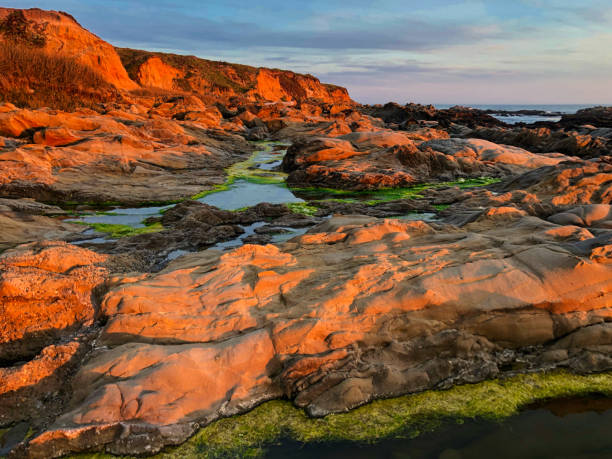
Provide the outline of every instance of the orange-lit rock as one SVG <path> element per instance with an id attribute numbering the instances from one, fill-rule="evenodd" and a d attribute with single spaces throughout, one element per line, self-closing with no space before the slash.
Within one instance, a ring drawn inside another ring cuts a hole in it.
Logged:
<path id="1" fill-rule="evenodd" d="M 183 76 L 182 72 L 167 64 L 157 57 L 152 57 L 142 64 L 138 70 L 137 79 L 138 83 L 143 86 L 160 88 L 170 90 L 175 89 L 174 80 Z"/>
<path id="2" fill-rule="evenodd" d="M 536 196 L 540 200 L 549 204 L 555 208 L 570 208 L 579 205 L 604 204 L 612 204 L 612 164 L 606 162 L 584 161 L 575 161 L 563 165 L 563 167 L 544 167 L 518 176 L 504 185 L 504 189 L 509 191 L 520 190 Z"/>
<path id="3" fill-rule="evenodd" d="M 410 222 L 353 216 L 336 217 L 279 247 L 247 245 L 227 253 L 207 251 L 180 258 L 157 275 L 118 277 L 101 305 L 106 322 L 99 343 L 110 347 L 82 367 L 76 377 L 71 407 L 49 430 L 30 442 L 31 451 L 72 452 L 88 447 L 122 449 L 121 435 L 130 437 L 142 424 L 153 452 L 170 441 L 166 429 L 184 439 L 193 431 L 193 422 L 204 422 L 248 409 L 260 401 L 285 394 L 314 416 L 346 410 L 376 398 L 497 376 L 506 361 L 520 355 L 525 364 L 537 367 L 540 353 L 562 343 L 567 353 L 560 365 L 581 369 L 587 353 L 605 368 L 606 351 L 581 349 L 583 330 L 612 315 L 612 263 L 608 263 L 612 236 L 595 238 L 587 232 L 576 240 L 578 228 L 551 224 L 510 207 L 486 210 L 478 220 L 461 229 Z M 103 429 L 107 434 L 90 436 L 91 429 Z M 121 434 L 110 426 L 124 424 Z"/>
<path id="4" fill-rule="evenodd" d="M 93 289 L 104 281 L 107 271 L 102 265 L 108 257 L 90 251 L 60 242 L 26 244 L 5 252 L 0 257 L 0 360 L 16 361 L 34 355 L 44 347 L 92 322 L 95 311 L 92 301 Z"/>
<path id="5" fill-rule="evenodd" d="M 528 151 L 515 147 L 495 144 L 484 140 L 474 139 L 441 139 L 425 142 L 422 147 L 428 148 L 459 158 L 466 158 L 473 159 L 484 162 L 489 162 L 506 165 L 507 167 L 511 167 L 515 166 L 513 172 L 521 172 L 521 170 L 533 169 L 545 166 L 556 165 L 563 161 L 574 159 L 564 155 L 558 154 L 535 154 Z"/>
<path id="6" fill-rule="evenodd" d="M 6 425 L 22 421 L 31 421 L 37 428 L 49 422 L 63 409 L 63 405 L 71 394 L 70 388 L 66 383 L 80 362 L 87 347 L 81 343 L 73 341 L 66 344 L 51 345 L 44 348 L 33 360 L 12 366 L 3 366 L 0 371 L 0 423 Z M 48 396 L 55 393 L 53 397 Z"/>
<path id="7" fill-rule="evenodd" d="M 105 80 L 120 89 L 134 89 L 139 86 L 130 79 L 115 50 L 112 46 L 85 29 L 70 15 L 63 12 L 47 11 L 34 8 L 22 10 L 26 20 L 31 21 L 43 30 L 44 48 L 51 53 L 59 53 L 71 56 L 77 56 L 80 61 L 94 69 L 102 75 Z M 10 8 L 0 8 L 0 21 L 16 9 Z"/>
<path id="8" fill-rule="evenodd" d="M 82 139 L 70 130 L 62 127 L 57 128 L 47 128 L 36 132 L 33 137 L 34 143 L 50 146 L 64 146 L 75 142 Z"/>
<path id="9" fill-rule="evenodd" d="M 249 153 L 251 148 L 241 136 L 220 132 L 214 139 L 205 132 L 208 126 L 218 127 L 219 111 L 207 110 L 200 100 L 197 106 L 205 114 L 205 119 L 194 119 L 186 114 L 183 121 L 169 118 L 187 107 L 194 108 L 194 102 L 178 101 L 164 108 L 166 117 L 115 112 L 111 115 L 103 115 L 87 110 L 71 113 L 47 109 L 31 110 L 14 108 L 0 112 L 0 135 L 16 137 L 32 129 L 36 130 L 31 141 L 26 140 L 0 150 L 3 172 L 0 176 L 0 194 L 25 196 L 44 201 L 59 200 L 143 202 L 154 200 L 161 201 L 187 197 L 196 194 L 212 184 L 224 182 L 222 169 Z"/>
<path id="10" fill-rule="evenodd" d="M 203 59 L 193 56 L 183 56 L 130 49 L 121 48 L 117 50 L 126 69 L 140 85 L 172 90 L 180 89 L 200 96 L 208 100 L 216 99 L 224 102 L 236 97 L 249 101 L 270 101 L 303 102 L 310 100 L 333 104 L 337 103 L 347 106 L 354 105 L 346 89 L 341 87 L 321 83 L 316 77 L 282 70 L 262 68 Z"/>

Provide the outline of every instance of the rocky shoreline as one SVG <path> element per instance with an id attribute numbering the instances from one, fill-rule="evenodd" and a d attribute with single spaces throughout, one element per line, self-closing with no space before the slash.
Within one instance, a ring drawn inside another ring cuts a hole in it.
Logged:
<path id="1" fill-rule="evenodd" d="M 204 78 L 213 70 L 232 79 L 241 66 L 114 48 L 90 34 L 64 13 L 24 10 L 27 24 L 46 24 L 47 45 L 78 46 L 60 33 L 67 28 L 96 44 L 98 53 L 116 69 L 103 75 L 122 98 L 71 111 L 45 107 L 20 107 L 5 99 L 0 105 L 0 455 L 44 458 L 91 452 L 121 455 L 143 455 L 183 453 L 223 447 L 209 437 L 229 417 L 249 412 L 264 424 L 271 411 L 285 413 L 299 441 L 307 441 L 310 428 L 324 429 L 310 439 L 332 438 L 354 421 L 353 416 L 371 417 L 377 408 L 395 403 L 402 415 L 377 417 L 386 435 L 425 416 L 485 417 L 498 411 L 454 405 L 432 412 L 421 411 L 428 399 L 460 393 L 467 397 L 486 387 L 515 400 L 507 416 L 526 404 L 549 397 L 612 392 L 612 120 L 612 108 L 585 109 L 546 126 L 510 126 L 481 111 L 460 107 L 442 110 L 416 104 L 364 106 L 351 101 L 345 89 L 321 84 L 314 77 L 250 68 L 225 89 Z M 514 397 L 512 390 L 527 381 L 535 381 L 531 393 Z M 224 205 L 225 201 L 242 194 L 253 204 Z M 21 10 L 0 9 L 0 21 L 12 14 Z M 258 196 L 280 197 L 273 204 Z M 122 223 L 122 209 L 132 220 Z"/>

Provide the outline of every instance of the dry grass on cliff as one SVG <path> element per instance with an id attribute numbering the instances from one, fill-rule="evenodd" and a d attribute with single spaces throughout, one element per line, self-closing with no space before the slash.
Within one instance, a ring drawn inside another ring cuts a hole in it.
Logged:
<path id="1" fill-rule="evenodd" d="M 68 111 L 74 110 L 80 107 L 94 108 L 99 103 L 112 101 L 119 97 L 116 89 L 102 79 L 102 77 L 91 68 L 68 56 L 54 55 L 36 47 L 8 41 L 0 43 L 0 101 L 10 102 L 20 107 L 34 108 L 47 107 Z"/>

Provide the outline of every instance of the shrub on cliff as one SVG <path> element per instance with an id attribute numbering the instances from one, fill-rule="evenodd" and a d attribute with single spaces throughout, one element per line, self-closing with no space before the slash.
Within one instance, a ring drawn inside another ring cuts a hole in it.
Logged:
<path id="1" fill-rule="evenodd" d="M 80 107 L 93 107 L 100 103 L 115 100 L 118 95 L 116 89 L 106 82 L 102 78 L 94 69 L 78 62 L 69 56 L 53 55 L 38 47 L 28 43 L 24 43 L 13 40 L 0 41 L 0 101 L 10 102 L 18 106 L 31 108 L 48 107 L 70 111 Z"/>

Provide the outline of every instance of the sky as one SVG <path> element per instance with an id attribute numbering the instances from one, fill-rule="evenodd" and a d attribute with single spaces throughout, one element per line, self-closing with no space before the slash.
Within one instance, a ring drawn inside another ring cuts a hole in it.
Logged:
<path id="1" fill-rule="evenodd" d="M 32 7 L 67 11 L 90 31 L 117 46 L 196 55 L 203 58 L 285 69 L 316 75 L 321 81 L 347 87 L 352 97 L 361 103 L 384 103 L 388 101 L 447 104 L 612 104 L 612 0 L 350 0 L 257 0 L 183 0 L 3 0 L 1 6 L 25 8 Z"/>

